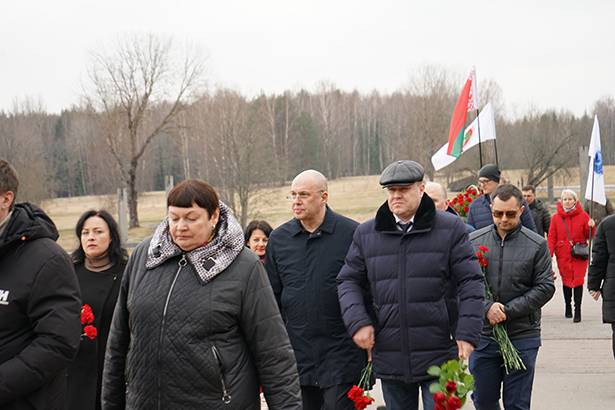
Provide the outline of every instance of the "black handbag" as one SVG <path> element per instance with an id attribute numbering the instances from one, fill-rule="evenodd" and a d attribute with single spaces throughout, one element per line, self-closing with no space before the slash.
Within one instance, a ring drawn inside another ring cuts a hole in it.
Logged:
<path id="1" fill-rule="evenodd" d="M 581 242 L 573 244 L 571 238 L 570 234 L 568 230 L 567 225 L 564 218 L 562 217 L 569 239 L 571 246 L 571 257 L 583 260 L 588 260 L 589 258 L 590 249 L 588 244 Z"/>

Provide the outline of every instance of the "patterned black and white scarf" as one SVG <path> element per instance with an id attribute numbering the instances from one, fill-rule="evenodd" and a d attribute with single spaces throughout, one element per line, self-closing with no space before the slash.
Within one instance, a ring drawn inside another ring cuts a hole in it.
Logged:
<path id="1" fill-rule="evenodd" d="M 243 231 L 240 224 L 231 212 L 227 205 L 220 201 L 220 216 L 218 222 L 218 233 L 211 242 L 204 246 L 195 249 L 186 253 L 187 260 L 193 265 L 202 281 L 206 284 L 231 264 L 245 246 Z M 146 267 L 150 269 L 158 266 L 168 259 L 184 252 L 173 242 L 169 229 L 168 214 L 158 227 L 149 245 Z"/>

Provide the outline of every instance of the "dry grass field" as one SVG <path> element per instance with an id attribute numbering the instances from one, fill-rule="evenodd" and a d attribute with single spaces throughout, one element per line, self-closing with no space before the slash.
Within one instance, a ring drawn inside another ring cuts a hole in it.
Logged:
<path id="1" fill-rule="evenodd" d="M 377 209 L 386 199 L 386 194 L 378 185 L 379 175 L 342 178 L 329 183 L 329 204 L 332 209 L 359 222 L 363 222 L 373 217 Z M 56 224 L 60 233 L 59 245 L 68 250 L 73 250 L 77 244 L 74 228 L 80 215 L 87 210 L 104 208 L 108 210 L 117 218 L 116 196 L 87 196 L 85 197 L 61 198 L 45 201 L 42 206 Z M 275 227 L 291 218 L 290 202 L 284 199 L 290 188 L 289 184 L 284 187 L 262 189 L 255 198 L 255 207 L 251 219 L 265 219 Z M 141 228 L 128 230 L 128 242 L 137 242 L 153 234 L 154 230 L 150 226 L 162 221 L 166 213 L 165 195 L 163 191 L 142 193 L 139 199 L 138 209 Z M 569 175 L 562 172 L 554 178 L 554 185 L 579 185 L 579 169 L 571 169 Z M 615 184 L 615 166 L 605 167 L 606 184 Z M 520 179 L 523 171 L 511 170 L 502 173 L 514 184 Z M 444 183 L 446 179 L 437 177 L 436 181 Z"/>

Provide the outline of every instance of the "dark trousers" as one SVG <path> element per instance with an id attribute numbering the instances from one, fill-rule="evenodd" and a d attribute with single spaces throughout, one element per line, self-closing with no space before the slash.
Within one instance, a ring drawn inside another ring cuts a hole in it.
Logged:
<path id="1" fill-rule="evenodd" d="M 348 398 L 348 393 L 353 386 L 353 382 L 346 384 L 342 384 L 323 389 L 316 386 L 301 386 L 302 399 L 303 403 L 303 410 L 355 410 L 354 402 Z"/>
<path id="2" fill-rule="evenodd" d="M 536 358 L 540 344 L 540 338 L 534 338 L 514 340 L 512 342 L 519 352 L 520 356 L 527 370 L 519 370 L 509 369 L 509 374 L 506 373 L 503 363 L 503 359 L 499 351 L 499 345 L 495 341 L 483 338 L 478 346 L 469 358 L 469 369 L 475 380 L 475 390 L 472 394 L 472 399 L 476 410 L 499 410 L 500 391 L 502 388 L 502 397 L 505 410 L 530 410 L 531 394 L 533 384 Z"/>
<path id="3" fill-rule="evenodd" d="M 613 332 L 612 339 L 612 345 L 614 357 L 615 357 L 615 323 L 613 323 L 611 324 L 612 328 L 612 334 Z"/>
<path id="4" fill-rule="evenodd" d="M 420 387 L 423 403 L 423 409 L 429 410 L 434 409 L 435 405 L 432 393 L 429 392 L 429 386 L 438 380 L 433 380 L 414 383 L 407 383 L 397 380 L 381 380 L 383 394 L 387 410 L 418 410 L 419 406 L 419 387 Z"/>

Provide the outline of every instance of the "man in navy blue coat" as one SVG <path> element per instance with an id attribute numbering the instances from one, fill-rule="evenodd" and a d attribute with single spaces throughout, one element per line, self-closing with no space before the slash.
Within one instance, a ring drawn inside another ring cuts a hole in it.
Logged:
<path id="1" fill-rule="evenodd" d="M 506 183 L 502 181 L 501 173 L 498 165 L 492 164 L 487 164 L 480 169 L 479 174 L 479 184 L 483 190 L 483 194 L 476 198 L 470 205 L 467 218 L 467 224 L 476 230 L 493 225 L 491 210 L 491 193 L 500 185 Z M 521 215 L 520 220 L 521 224 L 532 231 L 538 232 L 529 206 L 525 200 L 523 202 L 524 209 Z"/>
<path id="2" fill-rule="evenodd" d="M 387 200 L 377 212 L 376 217 L 360 225 L 355 232 L 345 263 L 337 279 L 340 302 L 343 318 L 349 333 L 358 346 L 371 352 L 375 375 L 382 380 L 383 393 L 388 410 L 418 409 L 419 386 L 422 391 L 423 409 L 433 409 L 435 405 L 428 386 L 436 380 L 427 373 L 428 368 L 461 357 L 468 358 L 479 342 L 483 318 L 484 294 L 483 277 L 465 225 L 460 217 L 436 209 L 433 200 L 424 194 L 423 169 L 417 162 L 404 160 L 391 164 L 383 172 L 379 182 L 387 191 Z M 366 303 L 364 293 L 368 290 L 373 300 Z"/>
<path id="3" fill-rule="evenodd" d="M 318 171 L 308 170 L 301 173 L 293 180 L 291 191 L 287 197 L 291 201 L 294 218 L 274 230 L 270 235 L 266 251 L 265 262 L 268 274 L 281 311 L 285 318 L 287 331 L 295 353 L 300 379 L 304 410 L 354 410 L 354 404 L 348 397 L 349 390 L 359 382 L 362 370 L 367 363 L 367 354 L 354 344 L 343 323 L 337 294 L 336 278 L 342 265 L 358 223 L 333 212 L 327 205 L 328 193 L 326 178 Z"/>

